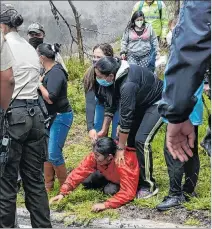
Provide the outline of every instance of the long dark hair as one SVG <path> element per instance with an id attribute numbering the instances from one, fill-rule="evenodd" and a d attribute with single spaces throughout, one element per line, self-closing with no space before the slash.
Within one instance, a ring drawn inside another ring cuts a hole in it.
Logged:
<path id="1" fill-rule="evenodd" d="M 90 67 L 86 72 L 84 76 L 83 82 L 84 84 L 84 88 L 85 92 L 87 92 L 93 89 L 94 89 L 95 81 L 95 72 L 93 67 Z M 114 52 L 112 47 L 111 45 L 107 43 L 102 43 L 104 44 L 98 44 L 94 46 L 93 51 L 94 52 L 97 48 L 101 49 L 105 56 L 109 56 L 113 57 L 114 56 Z"/>
<path id="2" fill-rule="evenodd" d="M 125 30 L 134 29 L 135 25 L 135 20 L 139 17 L 143 17 L 144 19 L 144 26 L 146 22 L 145 19 L 144 13 L 141 11 L 135 11 L 131 18 L 131 20 L 129 21 L 127 26 Z"/>

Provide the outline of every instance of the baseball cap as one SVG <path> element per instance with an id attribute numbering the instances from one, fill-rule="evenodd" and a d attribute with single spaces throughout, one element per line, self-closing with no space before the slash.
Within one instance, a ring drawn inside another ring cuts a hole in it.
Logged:
<path id="1" fill-rule="evenodd" d="M 44 33 L 45 36 L 45 33 L 44 28 L 40 23 L 36 22 L 34 23 L 32 23 L 28 28 L 28 34 L 32 32 L 38 33 L 42 33 L 40 32 Z"/>

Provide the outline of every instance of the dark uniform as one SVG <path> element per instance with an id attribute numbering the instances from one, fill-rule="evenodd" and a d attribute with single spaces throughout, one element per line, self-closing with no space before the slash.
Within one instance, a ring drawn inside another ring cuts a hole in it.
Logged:
<path id="1" fill-rule="evenodd" d="M 50 213 L 47 195 L 45 189 L 43 173 L 43 164 L 46 159 L 47 151 L 46 133 L 43 114 L 39 106 L 37 90 L 39 78 L 39 72 L 40 68 L 39 59 L 37 54 L 33 47 L 16 32 L 9 32 L 5 37 L 11 50 L 15 60 L 15 64 L 13 66 L 15 81 L 15 87 L 13 95 L 14 100 L 7 115 L 9 124 L 8 133 L 11 138 L 11 141 L 8 153 L 8 161 L 5 167 L 4 173 L 0 180 L 0 227 L 14 227 L 16 207 L 17 185 L 18 172 L 20 169 L 20 174 L 23 182 L 23 186 L 25 193 L 25 204 L 30 213 L 32 227 L 43 228 L 51 227 L 50 218 Z M 15 17 L 19 14 L 12 8 L 2 4 L 1 7 L 1 23 L 13 25 L 9 27 L 17 27 L 13 24 L 10 24 L 11 16 Z"/>

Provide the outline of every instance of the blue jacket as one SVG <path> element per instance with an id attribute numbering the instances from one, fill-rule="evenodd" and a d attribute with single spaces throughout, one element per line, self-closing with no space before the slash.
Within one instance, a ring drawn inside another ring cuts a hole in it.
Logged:
<path id="1" fill-rule="evenodd" d="M 178 23 L 173 31 L 172 43 L 170 49 L 170 54 L 165 73 L 166 84 L 167 86 L 163 94 L 162 100 L 158 107 L 160 113 L 162 117 L 167 118 L 170 123 L 180 123 L 186 121 L 191 113 L 198 99 L 194 95 L 195 93 L 202 83 L 204 78 L 204 74 L 206 70 L 207 64 L 211 56 L 211 1 L 187 1 L 184 2 L 180 12 Z"/>

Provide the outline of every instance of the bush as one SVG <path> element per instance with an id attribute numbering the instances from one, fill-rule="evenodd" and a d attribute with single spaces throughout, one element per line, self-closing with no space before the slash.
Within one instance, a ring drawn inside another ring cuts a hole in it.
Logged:
<path id="1" fill-rule="evenodd" d="M 85 114 L 85 100 L 83 84 L 83 77 L 86 70 L 89 66 L 88 64 L 82 65 L 78 59 L 74 58 L 70 58 L 66 63 L 66 64 L 68 71 L 69 76 L 68 93 L 68 97 L 74 112 L 74 114 Z"/>

